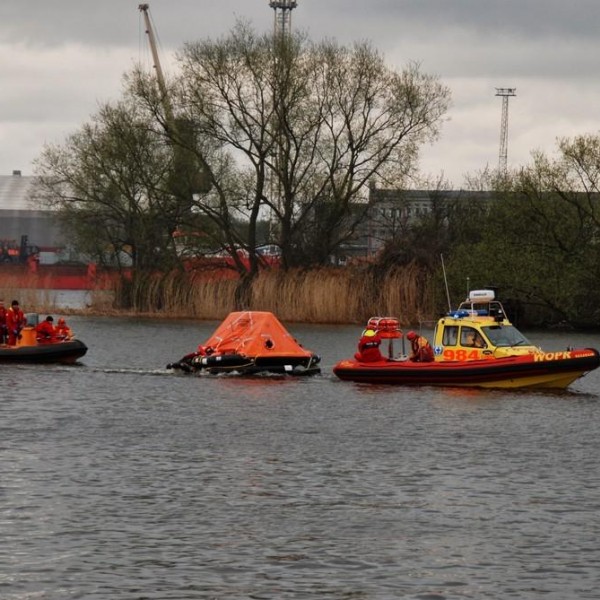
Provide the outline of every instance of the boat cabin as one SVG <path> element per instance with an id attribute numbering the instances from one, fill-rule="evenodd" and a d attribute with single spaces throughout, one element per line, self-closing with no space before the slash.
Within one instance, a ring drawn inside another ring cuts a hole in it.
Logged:
<path id="1" fill-rule="evenodd" d="M 519 330 L 510 323 L 502 305 L 496 298 L 493 290 L 472 290 L 465 301 L 456 310 L 450 311 L 438 321 L 434 333 L 433 347 L 436 361 L 477 360 L 534 353 L 536 349 Z"/>

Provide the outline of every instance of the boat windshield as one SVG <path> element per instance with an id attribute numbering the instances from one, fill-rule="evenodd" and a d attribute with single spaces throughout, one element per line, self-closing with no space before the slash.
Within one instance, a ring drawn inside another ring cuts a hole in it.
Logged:
<path id="1" fill-rule="evenodd" d="M 494 346 L 501 347 L 524 346 L 529 346 L 533 344 L 517 329 L 513 326 L 509 325 L 493 325 L 481 327 L 485 334 Z"/>

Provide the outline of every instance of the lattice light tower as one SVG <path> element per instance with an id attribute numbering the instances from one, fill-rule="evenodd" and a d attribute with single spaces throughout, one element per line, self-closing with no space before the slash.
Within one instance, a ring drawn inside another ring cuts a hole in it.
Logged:
<path id="1" fill-rule="evenodd" d="M 502 111 L 500 137 L 499 162 L 499 171 L 501 174 L 505 174 L 507 170 L 508 144 L 508 107 L 509 97 L 516 96 L 516 88 L 496 88 L 496 96 L 502 97 Z"/>
<path id="2" fill-rule="evenodd" d="M 274 30 L 275 36 L 280 36 L 282 37 L 290 34 L 291 30 L 291 14 L 293 9 L 297 7 L 297 2 L 294 0 L 269 0 L 269 6 L 274 9 Z"/>
<path id="3" fill-rule="evenodd" d="M 274 9 L 274 40 L 276 44 L 280 42 L 285 42 L 289 40 L 291 35 L 291 18 L 292 10 L 298 6 L 296 0 L 269 0 L 269 6 Z M 275 153 L 274 159 L 277 166 L 275 171 L 279 171 L 283 162 L 283 132 L 281 127 L 276 119 L 273 126 L 273 136 L 278 142 L 278 149 Z M 282 191 L 280 178 L 271 174 L 269 184 L 271 190 L 271 194 L 281 209 Z M 274 212 L 271 212 L 270 223 L 270 228 L 274 230 Z M 273 99 L 274 107 L 277 109 L 280 99 L 275 95 Z M 276 52 L 275 54 L 275 66 L 280 63 Z"/>

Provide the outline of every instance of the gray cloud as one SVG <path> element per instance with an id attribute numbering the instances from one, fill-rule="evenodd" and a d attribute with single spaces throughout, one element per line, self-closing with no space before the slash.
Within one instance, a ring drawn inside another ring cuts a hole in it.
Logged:
<path id="1" fill-rule="evenodd" d="M 399 69 L 411 60 L 419 62 L 423 71 L 438 75 L 452 90 L 454 102 L 439 143 L 423 151 L 423 167 L 430 172 L 443 171 L 459 186 L 463 174 L 497 162 L 501 102 L 494 95 L 496 87 L 517 87 L 517 97 L 510 101 L 509 162 L 522 164 L 535 147 L 552 151 L 556 138 L 598 131 L 597 113 L 600 97 L 597 27 L 600 20 L 600 1 L 580 0 L 574 3 L 553 0 L 300 0 L 293 14 L 293 28 L 306 31 L 314 40 L 329 37 L 344 43 L 367 39 L 383 52 L 389 64 Z M 1 0 L 0 5 L 0 75 L 3 91 L 0 97 L 0 172 L 7 173 L 18 167 L 26 173 L 45 142 L 59 142 L 85 122 L 101 103 L 120 95 L 122 75 L 147 55 L 147 45 L 137 0 Z M 188 41 L 225 35 L 239 18 L 251 21 L 259 31 L 270 31 L 274 17 L 267 0 L 150 0 L 150 8 L 165 65 L 172 65 L 174 53 Z"/>

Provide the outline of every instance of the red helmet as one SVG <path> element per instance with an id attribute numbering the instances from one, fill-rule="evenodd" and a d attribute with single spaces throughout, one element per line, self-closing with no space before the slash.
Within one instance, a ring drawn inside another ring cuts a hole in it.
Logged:
<path id="1" fill-rule="evenodd" d="M 413 331 L 409 331 L 406 336 L 408 340 L 412 341 L 419 336 Z"/>

